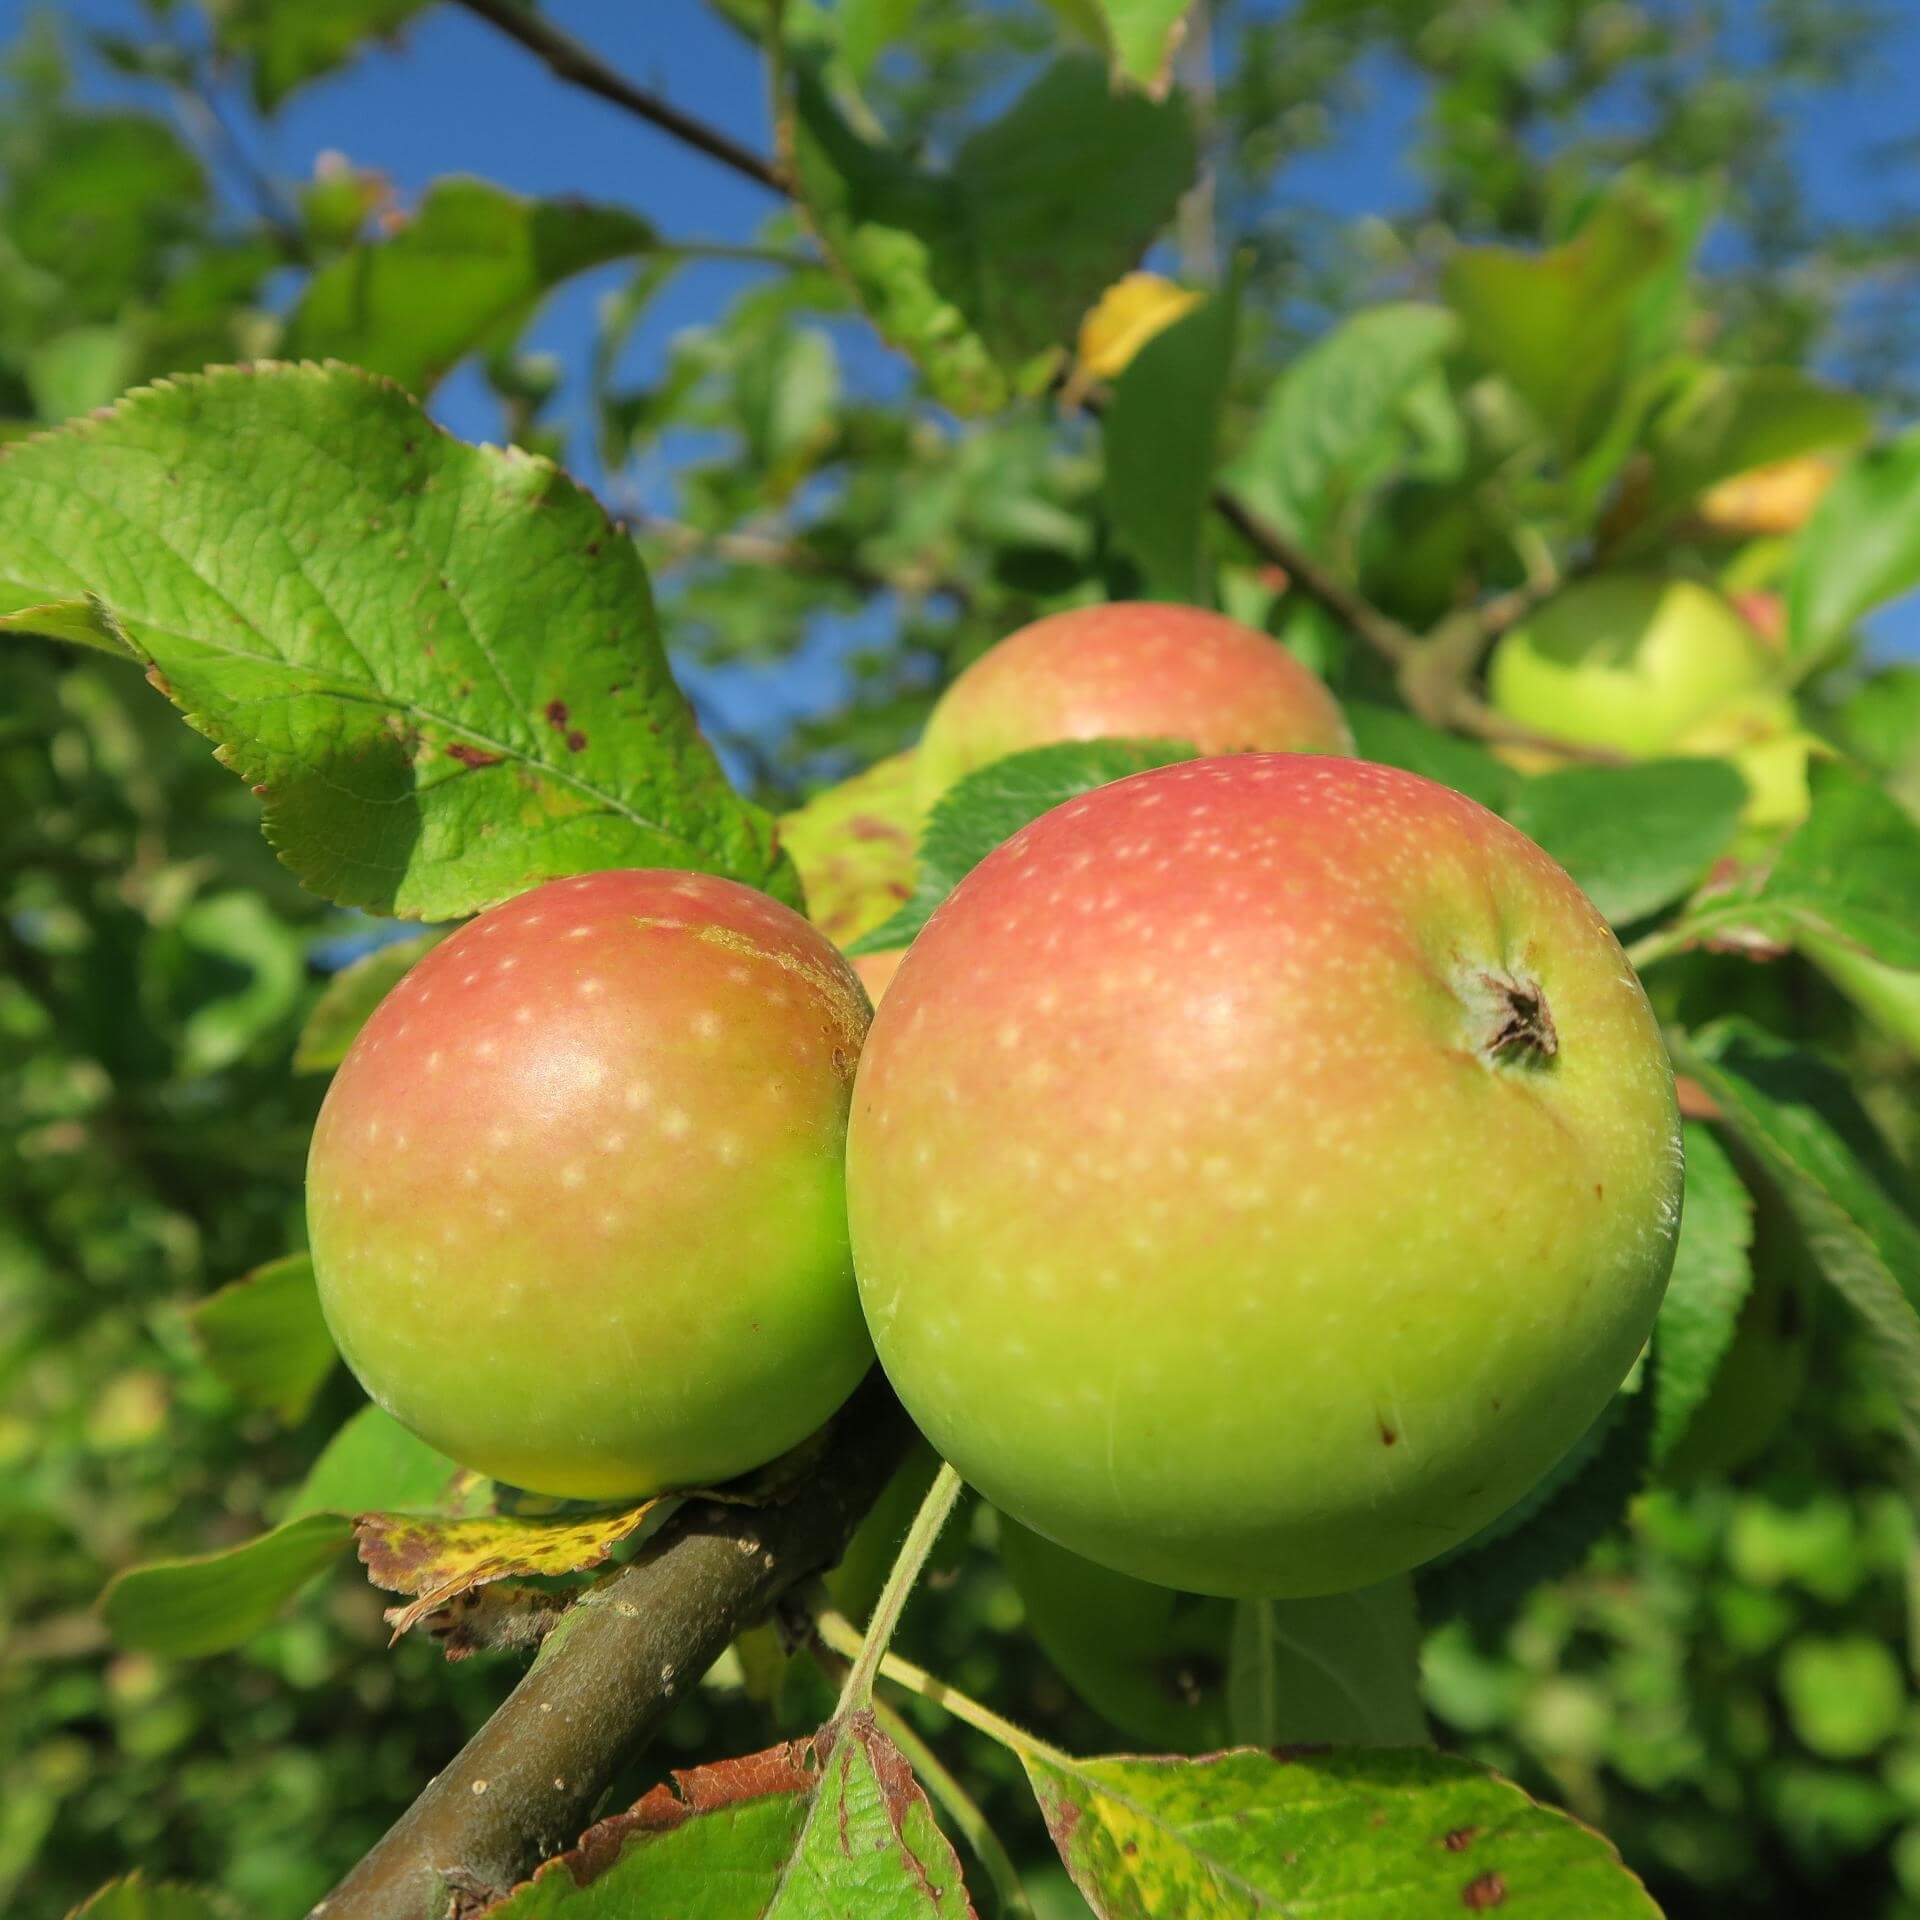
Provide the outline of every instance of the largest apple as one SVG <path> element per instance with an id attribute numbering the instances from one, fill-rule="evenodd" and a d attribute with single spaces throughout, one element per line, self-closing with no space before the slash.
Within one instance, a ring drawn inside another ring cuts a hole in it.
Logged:
<path id="1" fill-rule="evenodd" d="M 861 989 L 832 945 L 791 911 L 752 889 L 711 876 L 640 869 L 556 881 L 482 914 L 422 960 L 369 1018 L 329 1089 L 309 1154 L 308 1219 L 321 1304 L 341 1351 L 370 1394 L 401 1422 L 460 1463 L 541 1493 L 595 1499 L 648 1494 L 732 1476 L 769 1460 L 819 1426 L 872 1363 L 851 1278 L 841 1156 L 851 1080 L 869 1011 Z"/>
<path id="2" fill-rule="evenodd" d="M 1045 814 L 973 870 L 911 948 L 873 1025 L 856 1084 L 848 1147 L 849 1209 L 861 1297 L 883 1366 L 923 1432 L 988 1498 L 1037 1531 L 1099 1562 L 1169 1586 L 1226 1594 L 1313 1594 L 1365 1585 L 1423 1561 L 1473 1534 L 1525 1491 L 1585 1429 L 1621 1381 L 1651 1327 L 1671 1262 L 1681 1194 L 1680 1136 L 1669 1064 L 1644 994 L 1600 914 L 1538 846 L 1470 800 L 1415 775 L 1342 759 L 1252 754 L 1174 766 L 1124 780 Z"/>

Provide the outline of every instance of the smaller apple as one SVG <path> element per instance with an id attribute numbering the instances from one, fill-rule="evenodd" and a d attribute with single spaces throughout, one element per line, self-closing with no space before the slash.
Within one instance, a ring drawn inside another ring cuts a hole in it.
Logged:
<path id="1" fill-rule="evenodd" d="M 854 1067 L 870 1016 L 863 990 L 831 943 L 788 908 L 738 882 L 691 872 L 628 869 L 555 880 L 480 914 L 418 962 L 371 1015 L 332 1081 L 314 1129 L 307 1183 L 310 1242 L 321 1308 L 340 1351 L 371 1397 L 411 1431 L 464 1466 L 544 1495 L 608 1501 L 716 1482 L 763 1465 L 817 1429 L 871 1365 L 850 1264 L 842 1150 Z"/>
<path id="2" fill-rule="evenodd" d="M 1736 696 L 1680 736 L 1671 748 L 1676 754 L 1728 759 L 1740 773 L 1750 793 L 1741 818 L 1748 828 L 1763 830 L 1795 826 L 1805 819 L 1811 804 L 1808 770 L 1812 758 L 1831 754 L 1832 749 L 1802 726 L 1792 700 L 1782 692 L 1760 689 Z"/>
<path id="3" fill-rule="evenodd" d="M 1353 743 L 1342 712 L 1320 679 L 1269 636 L 1220 614 L 1185 605 L 1122 601 L 1046 616 L 1005 639 L 965 670 L 935 705 L 918 752 L 917 795 L 928 806 L 966 775 L 1018 751 L 1067 741 L 1122 737 L 1171 739 L 1190 743 L 1204 756 L 1257 750 L 1349 754 Z"/>
<path id="4" fill-rule="evenodd" d="M 1716 593 L 1692 581 L 1621 573 L 1576 582 L 1503 637 L 1489 664 L 1489 688 L 1494 706 L 1510 719 L 1558 738 L 1639 756 L 1657 755 L 1731 699 L 1766 685 L 1773 665 L 1755 630 Z"/>

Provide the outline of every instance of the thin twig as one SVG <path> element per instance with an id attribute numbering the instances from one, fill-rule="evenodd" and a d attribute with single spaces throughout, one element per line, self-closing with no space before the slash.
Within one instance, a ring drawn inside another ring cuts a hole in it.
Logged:
<path id="1" fill-rule="evenodd" d="M 1215 511 L 1263 556 L 1287 574 L 1291 585 L 1320 606 L 1389 663 L 1400 666 L 1416 656 L 1420 644 L 1416 637 L 1264 520 L 1226 487 L 1215 485 L 1210 496 Z"/>
<path id="2" fill-rule="evenodd" d="M 792 189 L 780 171 L 768 160 L 726 134 L 627 79 L 584 45 L 517 0 L 459 0 L 459 4 L 535 54 L 559 79 L 582 88 L 665 131 L 737 173 L 778 194 L 791 195 Z"/>
<path id="3" fill-rule="evenodd" d="M 737 531 L 710 533 L 664 516 L 640 511 L 632 515 L 637 535 L 656 537 L 674 549 L 674 560 L 707 557 L 738 565 L 776 569 L 841 580 L 866 592 L 897 592 L 912 598 L 947 596 L 964 610 L 972 606 L 972 589 L 962 582 L 917 569 L 889 573 L 823 552 L 801 537 L 786 537 Z"/>
<path id="4" fill-rule="evenodd" d="M 877 1666 L 880 1676 L 926 1700 L 1022 1757 L 1033 1756 L 1056 1764 L 1073 1765 L 1071 1757 L 913 1663 L 889 1652 L 882 1656 Z M 830 1610 L 817 1614 L 813 1625 L 821 1642 L 847 1658 L 858 1658 L 866 1640 L 845 1616 Z"/>
<path id="5" fill-rule="evenodd" d="M 965 1487 L 959 1473 L 943 1461 L 911 1524 L 868 1621 L 860 1651 L 843 1687 L 836 1714 L 855 1712 L 871 1703 L 875 1674 L 930 1553 Z"/>

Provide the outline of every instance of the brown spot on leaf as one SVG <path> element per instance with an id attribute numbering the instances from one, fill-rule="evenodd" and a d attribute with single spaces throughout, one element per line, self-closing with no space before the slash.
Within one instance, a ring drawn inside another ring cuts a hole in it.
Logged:
<path id="1" fill-rule="evenodd" d="M 1478 1912 L 1490 1910 L 1505 1904 L 1508 1889 L 1500 1873 L 1489 1871 L 1478 1876 L 1464 1886 L 1461 1892 L 1461 1904 L 1470 1911 Z"/>
<path id="2" fill-rule="evenodd" d="M 578 730 L 568 731 L 565 737 L 567 748 L 574 753 L 583 749 L 587 744 L 587 737 L 584 732 Z"/>
<path id="3" fill-rule="evenodd" d="M 463 743 L 455 743 L 446 748 L 447 755 L 470 768 L 479 768 L 500 763 L 504 756 Z"/>
<path id="4" fill-rule="evenodd" d="M 1442 1836 L 1442 1843 L 1449 1852 L 1460 1852 L 1466 1850 L 1479 1835 L 1480 1829 L 1471 1826 L 1452 1829 Z"/>
<path id="5" fill-rule="evenodd" d="M 545 709 L 545 717 L 549 724 L 557 730 L 565 732 L 569 718 L 569 709 L 565 700 L 555 699 L 548 703 Z"/>
<path id="6" fill-rule="evenodd" d="M 1397 1431 L 1383 1420 L 1379 1420 L 1378 1426 L 1381 1442 L 1384 1446 L 1390 1447 L 1396 1444 L 1399 1437 Z"/>

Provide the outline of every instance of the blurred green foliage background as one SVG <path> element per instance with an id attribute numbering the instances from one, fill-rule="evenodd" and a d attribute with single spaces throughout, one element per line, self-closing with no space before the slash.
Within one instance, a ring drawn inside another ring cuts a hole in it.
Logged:
<path id="1" fill-rule="evenodd" d="M 301 1158 L 323 1081 L 289 1073 L 291 1047 L 334 954 L 366 930 L 299 891 L 262 842 L 253 799 L 130 671 L 29 643 L 0 652 L 0 1906 L 54 1916 L 125 1865 L 223 1887 L 246 1912 L 299 1912 L 366 1848 L 508 1687 L 511 1661 L 448 1663 L 420 1637 L 388 1651 L 378 1596 L 345 1565 L 238 1655 L 191 1664 L 113 1650 L 92 1605 L 110 1574 L 153 1553 L 205 1551 L 255 1532 L 359 1396 L 339 1372 L 295 1424 L 240 1406 L 204 1362 L 185 1307 L 301 1241 Z M 1328 318 L 1426 278 L 1462 238 L 1548 242 L 1625 166 L 1709 185 L 1719 212 L 1700 296 L 1719 361 L 1814 365 L 1853 381 L 1892 419 L 1916 396 L 1912 145 L 1884 156 L 1889 189 L 1852 221 L 1811 213 L 1788 135 L 1796 117 L 1876 70 L 1902 27 L 1894 10 L 1816 0 L 1749 6 L 1307 0 L 1211 10 L 1211 199 L 1185 213 L 1170 265 L 1204 278 L 1233 247 L 1249 254 L 1241 411 Z M 561 368 L 507 331 L 476 344 L 464 396 L 526 445 L 572 454 L 636 520 L 682 669 L 723 696 L 714 727 L 746 779 L 777 803 L 910 741 L 934 692 L 985 644 L 1097 581 L 1098 442 L 1031 409 L 961 429 L 907 398 L 824 268 L 747 271 L 726 305 L 635 369 L 623 346 L 683 262 L 660 254 L 601 303 L 579 365 Z M 1839 1314 L 1821 1314 L 1800 1404 L 1761 1459 L 1734 1476 L 1646 1494 L 1593 1558 L 1506 1617 L 1450 1620 L 1427 1646 L 1428 1699 L 1447 1739 L 1604 1828 L 1675 1916 L 1920 1915 L 1920 1715 L 1904 1665 L 1914 1545 L 1893 1416 Z M 247 195 L 229 130 L 309 61 L 271 0 L 226 0 L 211 16 L 164 5 L 94 35 L 42 16 L 10 48 L 0 138 L 0 434 L 58 420 L 164 371 L 273 351 L 291 294 L 382 218 L 387 190 L 346 163 Z M 1092 1751 L 1128 1743 L 1072 1694 L 1030 1639 L 979 1512 L 908 1621 L 904 1649 L 1062 1743 Z M 881 110 L 937 148 L 1054 28 L 1041 9 L 927 2 L 899 12 L 902 53 L 872 83 Z M 1416 477 L 1381 492 L 1349 546 L 1367 590 L 1409 621 L 1439 612 L 1535 504 L 1494 479 L 1464 517 L 1430 513 Z M 1843 1053 L 1912 1165 L 1913 1067 L 1871 1036 L 1813 971 L 1787 959 L 1766 970 L 1702 960 L 1697 988 Z M 1417 193 L 1388 217 L 1315 214 L 1288 197 L 1289 168 L 1332 144 L 1383 64 L 1415 108 L 1400 165 Z M 1001 1819 L 1053 1915 L 1075 1910 L 1006 1756 L 926 1719 L 944 1753 Z M 626 1789 L 690 1760 L 765 1742 L 765 1721 L 732 1684 L 693 1693 Z M 1322 628 L 1289 636 L 1347 689 L 1368 690 L 1370 665 Z M 105 68 L 145 89 L 141 107 L 88 105 L 85 77 Z M 778 211 L 742 243 L 790 254 L 799 230 Z M 792 1727 L 810 1725 L 805 1677 L 788 1688 Z M 1237 589 L 1256 612 L 1272 594 L 1250 570 Z"/>

